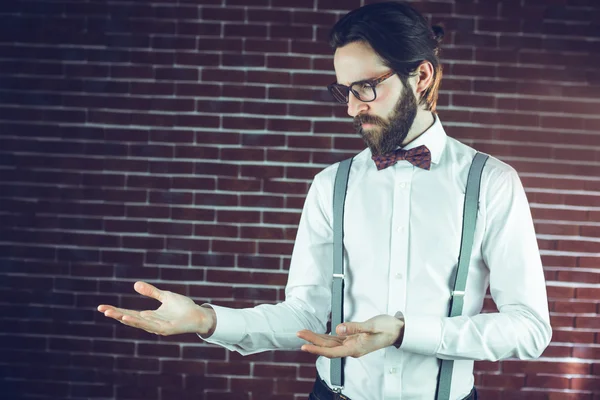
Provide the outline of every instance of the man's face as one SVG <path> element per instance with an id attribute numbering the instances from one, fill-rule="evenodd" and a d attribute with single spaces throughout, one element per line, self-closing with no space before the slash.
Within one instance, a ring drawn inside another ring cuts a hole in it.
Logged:
<path id="1" fill-rule="evenodd" d="M 376 86 L 377 98 L 371 102 L 361 102 L 351 92 L 349 96 L 348 113 L 354 120 L 354 126 L 374 155 L 386 154 L 401 146 L 406 138 L 413 123 L 417 112 L 417 101 L 411 86 L 404 87 L 398 76 L 394 75 Z M 348 85 L 354 82 L 378 77 L 390 71 L 380 58 L 369 45 L 362 42 L 354 42 L 337 49 L 334 56 L 334 65 L 338 83 Z"/>

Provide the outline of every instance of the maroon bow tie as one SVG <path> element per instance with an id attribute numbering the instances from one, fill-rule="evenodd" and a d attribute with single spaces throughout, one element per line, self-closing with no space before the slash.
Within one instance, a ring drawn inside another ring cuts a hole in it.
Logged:
<path id="1" fill-rule="evenodd" d="M 376 165 L 378 170 L 381 170 L 395 164 L 400 160 L 406 160 L 415 166 L 426 170 L 430 170 L 431 164 L 431 154 L 429 149 L 424 145 L 423 145 L 407 150 L 398 149 L 391 153 L 377 156 L 371 156 Z"/>

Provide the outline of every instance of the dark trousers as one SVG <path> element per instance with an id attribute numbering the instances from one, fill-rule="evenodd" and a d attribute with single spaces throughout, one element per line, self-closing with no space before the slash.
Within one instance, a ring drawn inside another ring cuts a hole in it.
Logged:
<path id="1" fill-rule="evenodd" d="M 338 394 L 332 391 L 322 379 L 317 375 L 313 389 L 309 396 L 308 400 L 351 400 L 350 398 L 345 396 L 342 394 Z M 474 387 L 470 394 L 462 400 L 478 400 L 477 392 Z"/>

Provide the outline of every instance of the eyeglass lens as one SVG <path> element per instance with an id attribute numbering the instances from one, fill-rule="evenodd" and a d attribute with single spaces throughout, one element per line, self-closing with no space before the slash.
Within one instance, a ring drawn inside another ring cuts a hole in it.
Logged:
<path id="1" fill-rule="evenodd" d="M 357 98 L 362 101 L 370 101 L 374 100 L 375 96 L 375 90 L 373 86 L 369 84 L 365 83 L 357 83 L 352 86 L 351 89 Z M 340 103 L 347 104 L 349 100 L 349 91 L 347 87 L 340 85 L 333 85 L 329 88 L 334 98 Z"/>

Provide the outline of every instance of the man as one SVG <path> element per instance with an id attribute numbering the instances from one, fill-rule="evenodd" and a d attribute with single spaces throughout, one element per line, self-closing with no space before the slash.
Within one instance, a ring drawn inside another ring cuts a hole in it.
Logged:
<path id="1" fill-rule="evenodd" d="M 329 358 L 346 357 L 344 395 L 352 399 L 434 399 L 440 358 L 455 360 L 450 399 L 477 398 L 473 386 L 473 361 L 515 357 L 526 359 L 538 357 L 549 343 L 551 333 L 543 272 L 529 207 L 519 177 L 511 167 L 490 156 L 483 171 L 476 228 L 462 316 L 446 317 L 460 248 L 464 196 L 467 174 L 476 151 L 447 136 L 435 112 L 441 69 L 438 58 L 440 30 L 433 31 L 420 14 L 406 4 L 391 2 L 365 6 L 346 15 L 334 26 L 331 36 L 337 82 L 328 88 L 339 102 L 347 103 L 348 111 L 368 148 L 354 157 L 347 188 L 344 243 L 346 263 L 344 321 L 365 321 L 344 323 L 336 327 L 337 337 L 324 334 L 331 304 L 332 266 L 332 199 L 337 163 L 317 174 L 306 198 L 293 253 L 284 303 L 263 305 L 250 309 L 237 310 L 211 305 L 197 306 L 191 299 L 138 282 L 134 290 L 163 302 L 159 310 L 138 312 L 101 305 L 99 311 L 128 325 L 165 335 L 194 331 L 209 342 L 246 354 L 275 349 L 299 349 L 324 356 L 317 360 L 318 376 L 311 399 L 332 398 Z M 499 312 L 480 315 L 488 283 Z"/>

